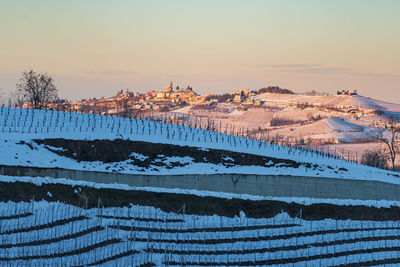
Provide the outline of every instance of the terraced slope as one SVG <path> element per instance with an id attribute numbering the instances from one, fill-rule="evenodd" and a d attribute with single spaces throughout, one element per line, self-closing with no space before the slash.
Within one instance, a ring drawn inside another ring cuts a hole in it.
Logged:
<path id="1" fill-rule="evenodd" d="M 360 265 L 365 266 L 387 263 L 398 264 L 400 247 L 400 225 L 398 221 L 381 221 L 335 220 L 329 219 L 308 221 L 298 218 L 290 218 L 285 212 L 270 218 L 249 218 L 242 212 L 239 217 L 210 216 L 179 213 L 167 213 L 153 207 L 136 205 L 122 208 L 111 207 L 103 208 L 99 202 L 99 208 L 87 209 L 79 208 L 62 203 L 36 202 L 27 203 L 23 202 L 16 203 L 12 202 L 1 203 L 0 234 L 2 241 L 0 245 L 0 265 L 19 266 L 23 265 L 40 266 L 47 265 L 90 266 L 102 264 L 113 266 L 133 265 L 138 266 L 267 266 L 271 265 L 324 266 Z"/>

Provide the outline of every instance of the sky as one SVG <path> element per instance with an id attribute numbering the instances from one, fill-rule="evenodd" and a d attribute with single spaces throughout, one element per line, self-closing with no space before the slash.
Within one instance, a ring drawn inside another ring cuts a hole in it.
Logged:
<path id="1" fill-rule="evenodd" d="M 295 0 L 251 0 L 247 1 L 229 0 L 146 0 L 142 1 L 136 0 L 71 0 L 67 1 L 49 0 L 0 0 L 0 90 L 5 98 L 14 90 L 22 71 L 30 69 L 54 76 L 60 97 L 72 100 L 113 95 L 120 89 L 143 92 L 151 89 L 160 90 L 168 86 L 171 80 L 182 87 L 189 85 L 200 94 L 232 92 L 244 88 L 256 89 L 275 85 L 299 92 L 314 90 L 334 94 L 339 89 L 355 89 L 362 95 L 400 104 L 400 0 Z"/>

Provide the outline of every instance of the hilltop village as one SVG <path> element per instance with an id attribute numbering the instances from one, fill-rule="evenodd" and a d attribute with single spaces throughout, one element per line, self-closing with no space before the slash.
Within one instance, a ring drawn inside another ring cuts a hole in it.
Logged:
<path id="1" fill-rule="evenodd" d="M 107 97 L 87 99 L 70 102 L 63 100 L 56 101 L 51 103 L 47 103 L 43 108 L 53 110 L 60 110 L 85 113 L 91 113 L 107 115 L 136 116 L 138 113 L 155 112 L 166 112 L 175 110 L 183 107 L 189 105 L 197 106 L 202 108 L 213 107 L 222 100 L 218 95 L 212 94 L 200 95 L 194 91 L 192 87 L 181 88 L 178 86 L 174 89 L 172 80 L 169 87 L 159 91 L 151 90 L 144 93 L 132 92 L 128 89 L 124 90 L 118 90 L 115 96 Z M 240 105 L 246 106 L 253 105 L 260 106 L 264 103 L 259 99 L 253 99 L 257 92 L 249 89 L 243 89 L 234 93 L 225 95 L 223 102 L 228 102 Z M 21 106 L 28 109 L 32 106 L 30 102 L 26 102 Z"/>
<path id="2" fill-rule="evenodd" d="M 359 97 L 357 91 L 345 90 L 338 90 L 336 96 L 331 96 L 318 93 L 314 91 L 303 94 L 296 94 L 292 91 L 288 89 L 284 89 L 277 86 L 272 86 L 256 90 L 246 89 L 242 89 L 231 93 L 198 95 L 190 85 L 185 88 L 178 86 L 174 88 L 172 80 L 169 86 L 159 91 L 151 90 L 144 93 L 133 92 L 128 89 L 124 90 L 118 90 L 114 96 L 97 98 L 85 99 L 78 101 L 71 101 L 60 99 L 43 105 L 41 109 L 67 111 L 81 113 L 86 113 L 121 116 L 128 117 L 136 117 L 142 114 L 149 114 L 173 112 L 180 112 L 200 115 L 201 111 L 209 112 L 222 111 L 226 113 L 246 111 L 250 109 L 279 110 L 285 110 L 290 109 L 303 110 L 313 108 L 328 112 L 335 116 L 339 113 L 343 116 L 357 120 L 367 115 L 381 115 L 383 111 L 376 105 L 363 104 L 363 102 L 343 100 L 347 97 Z M 21 105 L 15 106 L 29 109 L 33 107 L 30 102 L 26 102 Z M 345 97 L 341 100 L 337 101 L 337 97 Z M 206 113 L 200 116 L 209 116 Z"/>
<path id="3" fill-rule="evenodd" d="M 231 93 L 198 95 L 190 85 L 185 88 L 178 86 L 174 88 L 172 80 L 167 88 L 157 91 L 152 89 L 144 93 L 133 92 L 128 89 L 124 90 L 118 90 L 115 96 L 86 99 L 71 102 L 62 99 L 43 105 L 42 109 L 118 116 L 129 117 L 147 116 L 157 114 L 176 113 L 201 117 L 216 118 L 226 117 L 231 119 L 232 115 L 239 115 L 243 112 L 257 110 L 265 114 L 272 111 L 275 115 L 272 117 L 268 116 L 267 121 L 260 120 L 258 115 L 257 126 L 249 128 L 264 128 L 270 126 L 278 126 L 309 122 L 329 117 L 344 117 L 359 120 L 365 116 L 380 115 L 383 111 L 376 105 L 365 104 L 361 101 L 352 101 L 352 97 L 360 97 L 356 91 L 344 90 L 338 90 L 336 96 L 323 95 L 314 91 L 303 94 L 296 94 L 288 89 L 272 86 L 256 90 L 242 89 Z M 297 110 L 297 115 L 307 110 L 307 118 L 301 115 L 294 117 L 290 114 L 285 114 L 290 110 Z M 29 109 L 33 106 L 30 102 L 26 102 L 22 105 L 16 106 Z M 243 120 L 248 121 L 249 117 Z"/>

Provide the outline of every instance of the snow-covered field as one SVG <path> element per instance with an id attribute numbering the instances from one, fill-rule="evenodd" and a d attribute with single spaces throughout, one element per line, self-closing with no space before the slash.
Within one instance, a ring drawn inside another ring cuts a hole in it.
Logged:
<path id="1" fill-rule="evenodd" d="M 0 202 L 0 266 L 91 266 L 95 265 L 118 266 L 264 266 L 268 265 L 291 266 L 323 266 L 400 264 L 400 225 L 398 221 L 337 220 L 329 219 L 308 221 L 303 219 L 301 209 L 294 219 L 284 212 L 270 218 L 250 218 L 243 212 L 233 218 L 216 215 L 185 214 L 185 207 L 176 207 L 176 212 L 166 212 L 154 207 L 132 204 L 128 207 L 104 207 L 99 200 L 97 208 L 86 209 L 62 203 L 31 200 L 31 202 Z M 50 111 L 0 108 L 0 165 L 68 168 L 72 169 L 147 174 L 223 173 L 276 174 L 301 175 L 332 178 L 377 180 L 400 185 L 398 174 L 360 165 L 304 150 L 295 149 L 183 126 L 150 121 L 95 115 Z M 225 156 L 222 163 L 200 162 L 189 156 L 182 157 L 157 155 L 169 167 L 159 167 L 157 171 L 151 165 L 143 171 L 132 162 L 148 160 L 151 155 L 135 151 L 130 154 L 131 160 L 120 162 L 80 161 L 61 155 L 65 148 L 37 143 L 35 139 L 43 139 L 60 138 L 68 140 L 117 140 L 140 141 L 155 144 L 171 144 L 177 148 L 185 146 L 194 147 L 198 152 L 207 154 L 217 149 L 239 153 L 248 153 L 271 159 L 264 165 L 235 165 L 235 158 Z M 252 201 L 269 200 L 308 205 L 320 203 L 397 209 L 400 205 L 398 201 L 374 201 L 265 197 L 193 190 L 185 190 L 158 188 L 141 188 L 118 184 L 102 184 L 64 179 L 0 176 L 0 181 L 4 183 L 56 184 L 66 186 L 146 191 L 229 199 L 233 198 Z M 47 198 L 52 199 L 52 192 L 47 192 Z M 276 162 L 287 160 L 285 164 Z M 175 166 L 178 161 L 181 165 Z"/>
<path id="2" fill-rule="evenodd" d="M 306 140 L 309 138 L 316 140 L 328 140 L 330 139 L 348 143 L 352 142 L 367 141 L 371 141 L 377 134 L 376 128 L 364 126 L 339 119 L 327 118 L 309 124 L 303 125 L 298 125 L 269 131 L 271 136 L 277 135 L 294 138 L 298 138 L 300 137 Z"/>
<path id="3" fill-rule="evenodd" d="M 400 225 L 398 221 L 367 221 L 326 219 L 318 221 L 305 221 L 298 217 L 291 218 L 284 212 L 272 218 L 248 218 L 242 211 L 238 217 L 188 215 L 183 213 L 167 213 L 153 207 L 133 205 L 122 208 L 103 208 L 99 201 L 99 208 L 87 209 L 79 208 L 62 203 L 36 202 L 26 203 L 0 202 L 0 234 L 2 241 L 0 245 L 0 264 L 10 266 L 90 266 L 94 265 L 121 266 L 137 266 L 147 264 L 181 266 L 217 266 L 264 266 L 268 265 L 293 266 L 338 266 L 344 264 L 353 264 L 363 266 L 370 264 L 400 264 L 400 258 Z"/>
<path id="4" fill-rule="evenodd" d="M 346 157 L 347 150 L 348 151 L 352 151 L 353 154 L 357 153 L 356 154 L 361 156 L 366 151 L 384 151 L 387 149 L 387 145 L 385 143 L 381 142 L 372 142 L 367 144 L 363 143 L 351 143 L 335 144 L 331 144 L 320 146 L 319 148 L 323 150 L 336 151 L 336 152 L 341 154 L 342 157 Z M 396 167 L 400 165 L 400 159 L 396 158 L 395 163 Z"/>
<path id="5" fill-rule="evenodd" d="M 292 94 L 283 94 L 265 93 L 257 96 L 256 98 L 262 99 L 268 102 L 277 103 L 305 103 L 317 105 L 328 105 L 336 107 L 358 107 L 361 109 L 379 109 L 388 112 L 394 112 L 392 113 L 400 112 L 400 104 L 391 103 L 373 99 L 359 95 L 353 96 L 342 95 L 324 96 L 315 96 Z"/>
<path id="6" fill-rule="evenodd" d="M 168 114 L 172 115 L 176 112 L 181 116 L 189 117 L 189 121 L 193 124 L 194 118 L 203 117 L 203 126 L 210 120 L 217 125 L 223 125 L 223 132 L 228 124 L 236 134 L 247 136 L 247 129 L 252 134 L 268 131 L 271 136 L 289 137 L 293 140 L 307 139 L 316 143 L 335 141 L 342 143 L 355 142 L 364 142 L 367 148 L 374 135 L 372 131 L 376 125 L 383 127 L 391 118 L 398 119 L 400 112 L 400 105 L 381 101 L 358 95 L 352 96 L 343 95 L 325 96 L 315 96 L 296 94 L 284 94 L 264 93 L 253 97 L 257 99 L 262 99 L 265 103 L 260 107 L 248 106 L 245 111 L 236 104 L 228 103 L 220 103 L 213 109 L 202 109 L 185 107 Z M 348 131 L 343 127 L 343 123 L 329 123 L 329 120 L 339 119 L 353 125 L 349 128 L 354 128 L 358 125 L 363 126 L 357 131 L 352 130 Z M 279 119 L 283 125 L 277 126 L 275 122 L 271 128 L 272 119 Z M 357 114 L 346 113 L 349 108 L 360 110 Z M 369 111 L 383 111 L 381 115 L 375 115 Z M 301 104 L 307 106 L 302 108 Z M 327 119 L 322 121 L 319 119 Z"/>
<path id="7" fill-rule="evenodd" d="M 128 173 L 153 174 L 163 175 L 168 174 L 228 173 L 314 176 L 334 178 L 377 180 L 391 183 L 400 184 L 398 174 L 341 160 L 304 150 L 289 148 L 248 139 L 180 125 L 136 119 L 97 115 L 38 110 L 0 108 L 0 149 L 2 153 L 0 160 L 0 164 L 15 166 L 53 167 L 70 169 Z M 272 164 L 268 162 L 263 165 L 244 165 L 226 164 L 231 159 L 224 157 L 225 163 L 221 164 L 205 162 L 198 162 L 190 157 L 166 157 L 161 154 L 159 159 L 172 164 L 155 169 L 153 165 L 145 168 L 132 164 L 132 160 L 145 160 L 147 155 L 132 154 L 132 159 L 120 162 L 105 163 L 98 161 L 80 161 L 57 154 L 57 150 L 63 150 L 62 147 L 55 148 L 37 144 L 33 139 L 48 139 L 50 138 L 61 138 L 73 140 L 113 140 L 118 139 L 185 146 L 194 147 L 203 152 L 212 149 L 217 149 L 257 155 L 271 158 L 272 163 L 275 159 L 288 160 L 298 164 Z M 173 167 L 173 163 L 182 163 L 186 163 Z"/>

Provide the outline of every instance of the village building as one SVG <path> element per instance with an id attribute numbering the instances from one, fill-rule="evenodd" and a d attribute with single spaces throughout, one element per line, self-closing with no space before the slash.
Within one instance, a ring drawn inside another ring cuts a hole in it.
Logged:
<path id="1" fill-rule="evenodd" d="M 358 95 L 358 94 L 356 90 L 352 92 L 349 90 L 338 90 L 337 93 L 337 95 L 350 95 L 348 96 L 353 95 Z"/>

